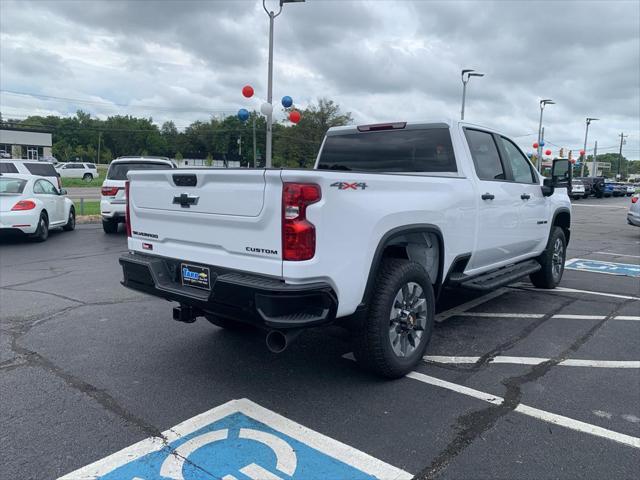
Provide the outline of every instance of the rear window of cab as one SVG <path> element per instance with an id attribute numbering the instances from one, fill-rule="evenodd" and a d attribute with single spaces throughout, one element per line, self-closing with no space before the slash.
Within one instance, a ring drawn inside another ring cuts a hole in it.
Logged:
<path id="1" fill-rule="evenodd" d="M 428 128 L 423 129 L 371 131 L 327 136 L 319 160 L 318 169 L 370 172 L 440 173 L 444 172 L 453 173 L 458 172 L 450 135 L 449 128 Z"/>

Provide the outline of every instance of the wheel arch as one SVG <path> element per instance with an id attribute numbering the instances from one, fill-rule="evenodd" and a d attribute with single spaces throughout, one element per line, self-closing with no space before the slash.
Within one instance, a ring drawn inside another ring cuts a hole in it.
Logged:
<path id="1" fill-rule="evenodd" d="M 570 231 L 571 221 L 571 211 L 567 208 L 558 208 L 554 213 L 551 224 L 552 227 L 556 226 L 561 227 L 563 231 L 565 236 L 566 244 L 569 244 L 571 229 Z"/>
<path id="2" fill-rule="evenodd" d="M 417 242 L 408 242 L 408 239 L 414 239 L 415 235 L 426 234 L 432 235 L 436 240 L 438 249 L 437 270 L 435 278 L 431 278 L 434 289 L 434 294 L 437 299 L 441 289 L 444 264 L 444 242 L 441 230 L 436 226 L 432 224 L 412 224 L 392 229 L 383 235 L 377 246 L 370 266 L 364 293 L 360 306 L 365 306 L 369 304 L 372 296 L 376 277 L 382 262 L 383 258 L 388 257 L 405 258 L 409 259 L 411 253 L 408 249 L 409 245 Z"/>

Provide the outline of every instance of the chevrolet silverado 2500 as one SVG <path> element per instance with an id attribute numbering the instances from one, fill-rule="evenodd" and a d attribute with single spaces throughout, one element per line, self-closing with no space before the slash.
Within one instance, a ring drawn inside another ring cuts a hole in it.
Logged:
<path id="1" fill-rule="evenodd" d="M 493 130 L 466 123 L 397 123 L 331 128 L 326 135 L 313 170 L 275 169 L 193 169 L 130 171 L 127 185 L 128 253 L 121 257 L 125 286 L 179 303 L 172 312 L 176 320 L 191 322 L 201 315 L 217 326 L 232 328 L 248 322 L 266 329 L 269 349 L 280 352 L 302 328 L 340 322 L 353 331 L 355 357 L 363 366 L 384 376 L 397 377 L 408 373 L 423 356 L 432 331 L 435 301 L 446 284 L 487 291 L 528 275 L 535 287 L 553 288 L 561 281 L 570 229 L 571 207 L 567 192 L 571 181 L 567 160 L 555 160 L 551 178 L 542 179 L 513 140 Z"/>

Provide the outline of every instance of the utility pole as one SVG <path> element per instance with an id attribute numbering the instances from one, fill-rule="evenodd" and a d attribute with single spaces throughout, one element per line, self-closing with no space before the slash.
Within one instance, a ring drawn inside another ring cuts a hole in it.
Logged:
<path id="1" fill-rule="evenodd" d="M 623 156 L 622 158 L 622 147 L 624 143 L 624 139 L 629 136 L 624 134 L 622 131 L 620 135 L 619 133 L 620 138 L 619 157 L 618 165 L 617 169 L 617 173 L 616 177 L 618 178 L 620 177 L 620 173 Z"/>
<path id="2" fill-rule="evenodd" d="M 101 140 L 101 132 L 99 132 L 98 139 L 97 157 L 97 161 L 96 163 L 100 164 L 100 158 Z"/>
<path id="3" fill-rule="evenodd" d="M 253 132 L 253 168 L 256 168 L 256 160 L 257 156 L 256 143 L 256 117 L 254 114 L 253 119 L 253 126 L 252 124 Z"/>
<path id="4" fill-rule="evenodd" d="M 242 138 L 241 136 L 237 138 L 238 150 L 238 154 L 240 158 L 242 156 L 242 152 L 241 148 L 242 146 Z"/>
<path id="5" fill-rule="evenodd" d="M 590 176 L 597 176 L 597 151 L 598 143 L 596 139 L 595 144 L 593 158 L 591 174 Z"/>

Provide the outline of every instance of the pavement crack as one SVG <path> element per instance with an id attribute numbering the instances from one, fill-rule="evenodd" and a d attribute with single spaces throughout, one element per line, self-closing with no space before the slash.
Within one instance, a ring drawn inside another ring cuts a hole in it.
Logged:
<path id="1" fill-rule="evenodd" d="M 553 368 L 577 351 L 600 330 L 605 323 L 612 318 L 625 306 L 633 302 L 633 300 L 627 300 L 619 304 L 614 311 L 598 322 L 586 332 L 578 337 L 563 351 L 558 355 L 542 363 L 535 365 L 525 374 L 504 379 L 500 382 L 507 388 L 501 404 L 496 406 L 492 405 L 486 408 L 460 416 L 457 420 L 458 434 L 432 461 L 430 465 L 414 476 L 414 480 L 430 480 L 436 478 L 465 449 L 483 434 L 495 426 L 498 420 L 516 409 L 521 402 L 522 394 L 521 386 L 541 378 Z"/>

